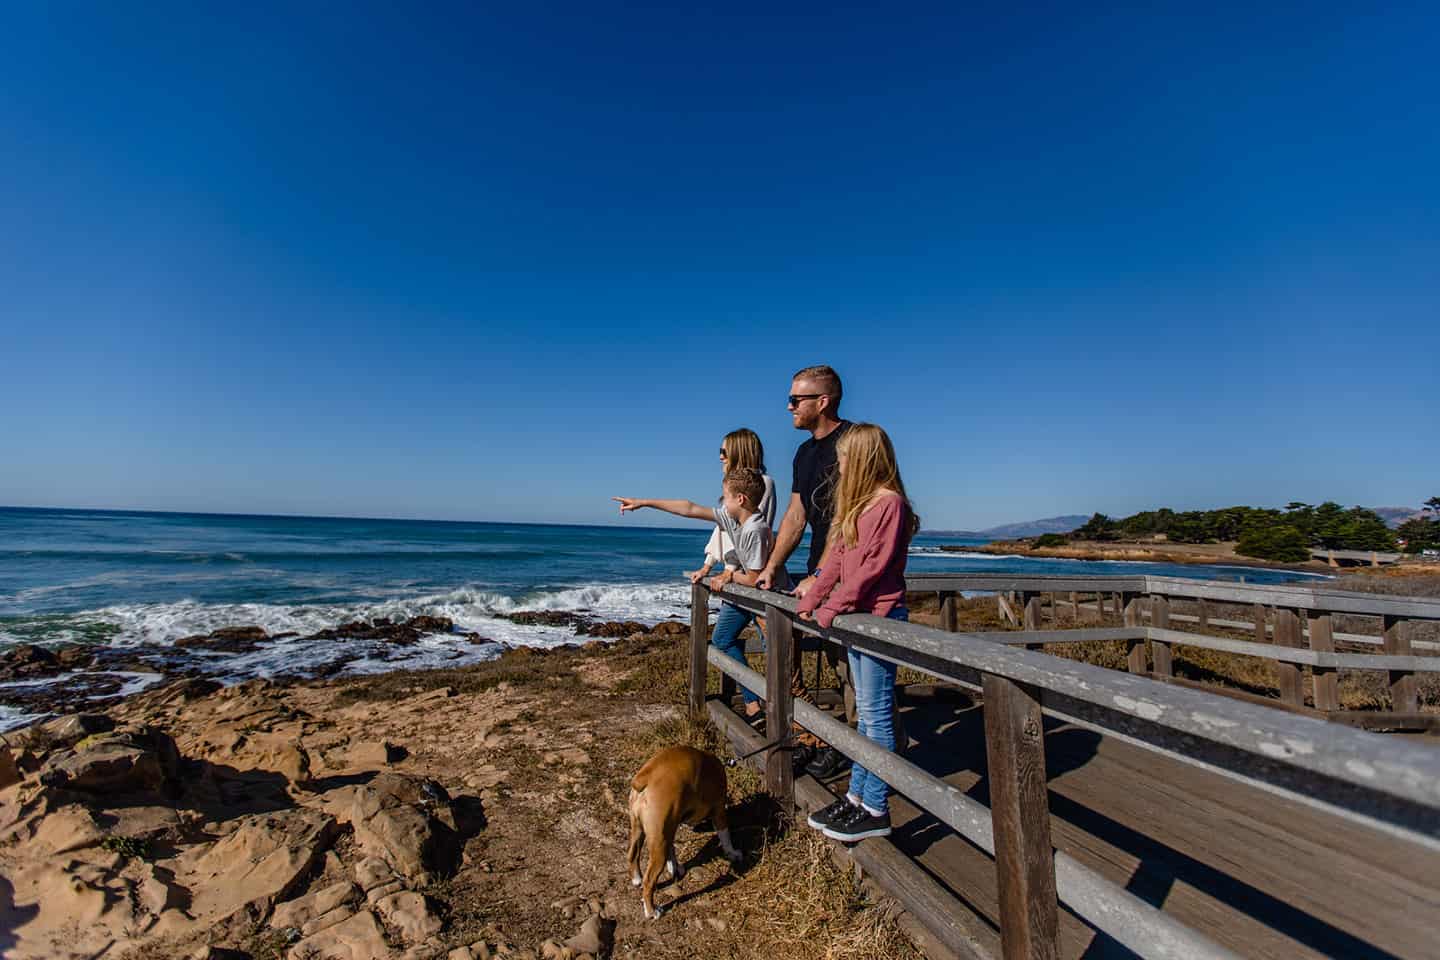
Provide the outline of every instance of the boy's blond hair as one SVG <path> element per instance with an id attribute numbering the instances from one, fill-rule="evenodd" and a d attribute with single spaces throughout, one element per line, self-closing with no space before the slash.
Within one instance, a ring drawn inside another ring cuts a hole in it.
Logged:
<path id="1" fill-rule="evenodd" d="M 750 467 L 729 469 L 724 476 L 723 483 L 726 489 L 745 497 L 751 509 L 757 509 L 765 491 L 764 477 L 760 470 Z"/>

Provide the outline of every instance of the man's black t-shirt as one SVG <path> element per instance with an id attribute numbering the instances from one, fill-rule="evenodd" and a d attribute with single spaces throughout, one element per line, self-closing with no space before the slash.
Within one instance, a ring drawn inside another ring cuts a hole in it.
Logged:
<path id="1" fill-rule="evenodd" d="M 838 485 L 838 472 L 836 446 L 839 439 L 852 424 L 848 421 L 841 421 L 835 429 L 821 439 L 810 438 L 799 446 L 793 460 L 792 492 L 800 495 L 811 530 L 811 541 L 806 571 L 813 574 L 822 559 L 834 509 L 834 500 Z"/>

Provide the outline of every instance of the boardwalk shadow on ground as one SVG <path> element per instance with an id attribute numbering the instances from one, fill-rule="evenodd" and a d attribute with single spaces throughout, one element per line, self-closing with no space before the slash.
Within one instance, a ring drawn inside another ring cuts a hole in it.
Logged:
<path id="1" fill-rule="evenodd" d="M 1138 865 L 1124 885 L 1128 892 L 1161 909 L 1177 883 L 1183 883 L 1310 948 L 1328 955 L 1391 958 L 1395 956 L 1239 878 L 1202 862 L 1103 813 L 1050 790 L 1051 815 L 1136 858 Z M 990 802 L 982 706 L 961 691 L 935 691 L 936 695 L 906 699 L 905 726 L 912 743 L 906 758 L 939 777 L 964 782 L 967 773 L 976 778 L 965 795 L 989 807 Z M 1046 718 L 1046 778 L 1051 781 L 1087 765 L 1098 753 L 1101 737 L 1094 732 Z M 891 840 L 913 857 L 921 858 L 937 842 L 954 831 L 926 813 L 897 828 Z M 1084 953 L 1085 958 L 1134 956 L 1124 947 L 1098 931 Z"/>

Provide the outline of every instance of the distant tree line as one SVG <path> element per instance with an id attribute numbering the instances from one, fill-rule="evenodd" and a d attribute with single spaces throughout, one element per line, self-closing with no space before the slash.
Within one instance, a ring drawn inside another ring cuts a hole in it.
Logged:
<path id="1" fill-rule="evenodd" d="M 1184 543 L 1236 542 L 1238 554 L 1283 562 L 1301 562 L 1309 559 L 1311 548 L 1388 551 L 1397 549 L 1397 536 L 1411 540 L 1440 537 L 1440 496 L 1427 502 L 1426 511 L 1432 516 L 1409 521 L 1397 531 L 1390 531 L 1381 515 L 1361 507 L 1345 508 L 1331 501 L 1316 506 L 1292 501 L 1283 510 L 1238 506 L 1208 511 L 1176 511 L 1166 508 L 1138 513 L 1118 520 L 1096 512 L 1085 524 L 1070 533 L 1070 538 L 1103 541 L 1150 539 L 1163 534 L 1168 541 Z"/>

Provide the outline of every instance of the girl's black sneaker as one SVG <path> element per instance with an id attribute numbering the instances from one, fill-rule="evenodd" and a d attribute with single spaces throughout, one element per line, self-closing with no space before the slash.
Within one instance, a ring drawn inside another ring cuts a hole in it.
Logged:
<path id="1" fill-rule="evenodd" d="M 824 830 L 845 817 L 848 811 L 855 809 L 846 798 L 842 798 L 809 815 L 807 822 L 809 826 L 818 830 Z"/>
<path id="2" fill-rule="evenodd" d="M 888 836 L 891 832 L 891 822 L 888 811 L 878 816 L 873 815 L 861 807 L 851 807 L 848 811 L 823 829 L 824 836 L 844 842 L 854 842 L 868 838 Z"/>

